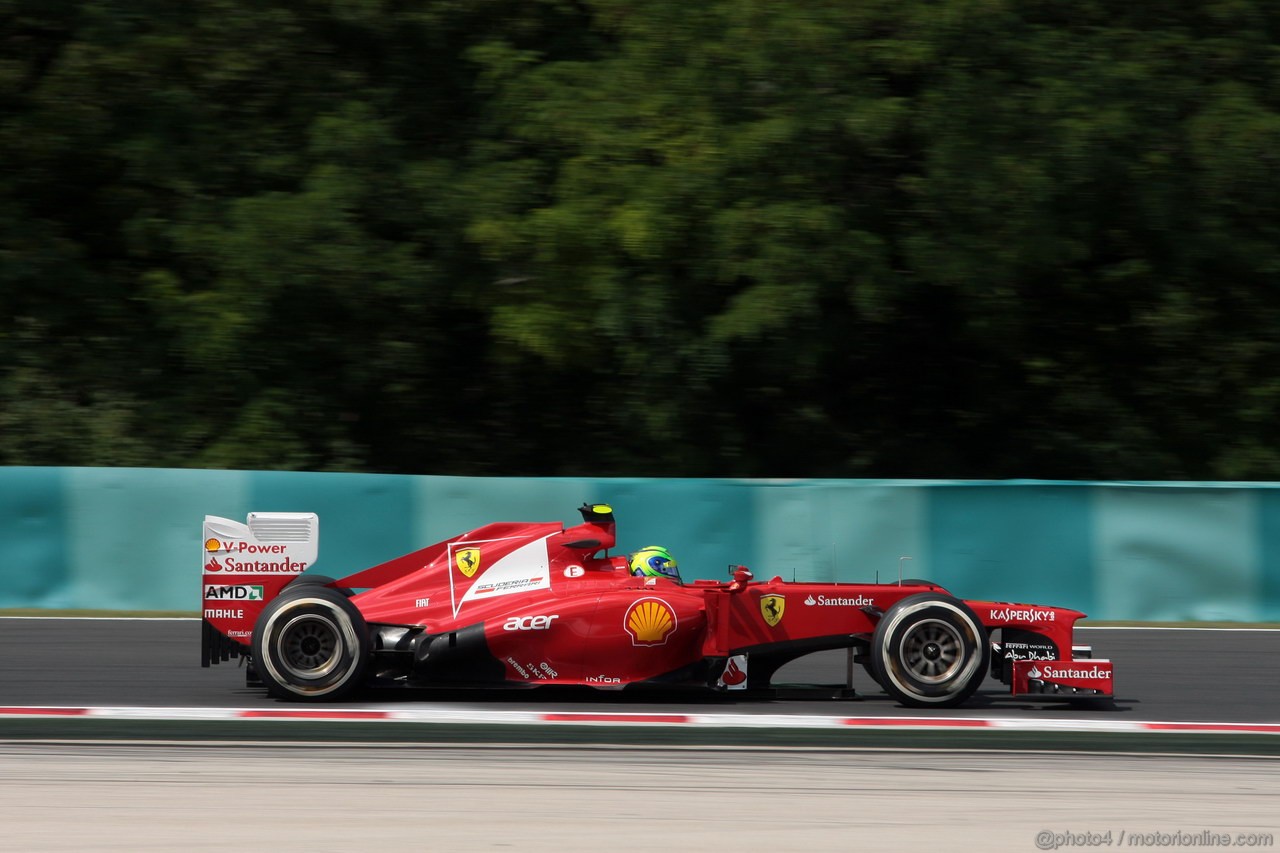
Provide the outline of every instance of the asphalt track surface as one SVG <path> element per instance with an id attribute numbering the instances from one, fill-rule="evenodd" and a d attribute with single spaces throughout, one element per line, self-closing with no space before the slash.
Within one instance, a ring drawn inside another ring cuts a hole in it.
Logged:
<path id="1" fill-rule="evenodd" d="M 135 728 L 127 741 L 0 740 L 0 851 L 271 851 L 432 850 L 630 851 L 731 849 L 736 851 L 961 850 L 1033 850 L 1139 846 L 1275 848 L 1280 841 L 1280 758 L 1211 756 L 809 747 L 605 746 L 409 743 L 362 745 L 335 743 L 140 742 Z M 275 705 L 260 689 L 247 689 L 235 664 L 200 668 L 198 620 L 0 619 L 0 706 L 260 708 Z M 994 681 L 968 707 L 941 712 L 951 716 L 1261 722 L 1280 721 L 1280 685 L 1274 677 L 1280 631 L 1096 630 L 1078 636 L 1116 664 L 1118 700 L 1108 709 L 1006 699 Z M 345 707 L 530 710 L 890 716 L 922 716 L 928 712 L 899 707 L 856 669 L 857 700 L 744 700 L 602 693 L 525 691 L 361 695 Z M 803 658 L 778 673 L 786 681 L 841 682 L 846 655 L 836 651 Z"/>
<path id="2" fill-rule="evenodd" d="M 1241 847 L 1273 850 L 1280 839 L 1280 819 L 1276 812 L 1280 759 L 919 752 L 615 749 L 411 746 L 363 747 L 0 743 L 0 851 L 214 851 L 527 850 L 563 853 L 708 850 L 757 851 L 1019 851 L 1120 847 Z"/>
<path id="3" fill-rule="evenodd" d="M 233 663 L 206 668 L 199 667 L 199 620 L 121 620 L 0 618 L 0 705 L 258 708 L 277 704 L 260 689 L 246 689 L 242 670 Z M 1061 702 L 1030 702 L 1005 696 L 999 683 L 990 679 L 967 706 L 942 712 L 948 716 L 1113 719 L 1212 722 L 1280 722 L 1280 680 L 1275 677 L 1280 659 L 1280 630 L 1154 629 L 1097 629 L 1080 629 L 1077 641 L 1093 645 L 1095 657 L 1114 661 L 1117 698 L 1112 707 L 1077 707 Z M 722 713 L 887 716 L 919 716 L 930 712 L 901 707 L 855 667 L 854 684 L 860 697 L 852 700 L 800 700 L 742 701 L 720 696 L 659 695 L 578 691 L 472 691 L 441 696 L 423 692 L 362 694 L 345 707 L 428 707 L 533 710 L 717 711 Z M 780 669 L 774 681 L 836 683 L 844 681 L 846 662 L 844 651 L 814 654 Z"/>

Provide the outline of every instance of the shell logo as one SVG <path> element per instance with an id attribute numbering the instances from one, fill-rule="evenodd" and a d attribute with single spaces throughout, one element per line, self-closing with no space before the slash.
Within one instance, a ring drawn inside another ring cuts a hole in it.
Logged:
<path id="1" fill-rule="evenodd" d="M 656 598 L 645 598 L 636 602 L 629 608 L 624 617 L 624 627 L 636 646 L 652 646 L 663 645 L 676 628 L 677 622 L 675 612 L 667 602 Z"/>
<path id="2" fill-rule="evenodd" d="M 204 543 L 206 551 L 218 551 L 222 548 L 219 540 L 213 538 L 209 538 Z"/>

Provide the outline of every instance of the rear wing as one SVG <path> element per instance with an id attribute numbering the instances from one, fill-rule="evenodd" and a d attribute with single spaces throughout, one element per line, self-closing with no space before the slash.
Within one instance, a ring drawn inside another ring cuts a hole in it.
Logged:
<path id="1" fill-rule="evenodd" d="M 260 513 L 249 513 L 245 523 L 215 516 L 205 516 L 202 541 L 202 628 L 201 661 L 204 666 L 242 656 L 247 653 L 256 619 L 266 603 L 315 562 L 318 554 L 319 521 L 315 513 Z"/>

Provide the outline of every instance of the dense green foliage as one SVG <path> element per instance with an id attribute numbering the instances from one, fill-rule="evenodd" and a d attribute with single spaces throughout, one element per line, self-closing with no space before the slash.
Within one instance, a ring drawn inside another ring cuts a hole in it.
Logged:
<path id="1" fill-rule="evenodd" d="M 290 0 L 0 0 L 0 464 L 203 466 L 482 474 L 1280 479 L 1280 31 L 1280 6 L 1255 0 L 1116 3 L 1099 0 L 704 0 Z"/>

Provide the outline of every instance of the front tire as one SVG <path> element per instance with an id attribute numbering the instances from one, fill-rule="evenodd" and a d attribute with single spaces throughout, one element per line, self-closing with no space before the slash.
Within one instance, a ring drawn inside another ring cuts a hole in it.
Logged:
<path id="1" fill-rule="evenodd" d="M 990 649 L 986 631 L 972 610 L 959 599 L 935 593 L 921 593 L 903 598 L 890 608 L 880 620 L 873 635 L 870 661 L 873 678 L 892 696 L 907 706 L 945 708 L 960 705 L 972 696 L 982 682 L 989 664 Z"/>
<path id="2" fill-rule="evenodd" d="M 281 699 L 309 701 L 338 699 L 349 694 L 361 684 L 370 654 L 370 643 L 367 625 L 359 610 L 339 591 L 311 583 L 288 589 L 264 608 L 255 625 L 252 648 L 256 671 L 271 695 Z"/>

